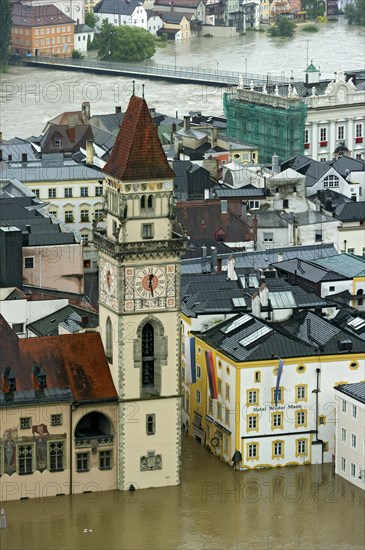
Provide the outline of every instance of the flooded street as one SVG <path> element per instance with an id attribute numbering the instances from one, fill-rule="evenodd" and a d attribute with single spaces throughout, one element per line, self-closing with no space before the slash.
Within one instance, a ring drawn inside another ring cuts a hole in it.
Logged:
<path id="1" fill-rule="evenodd" d="M 340 68 L 348 70 L 365 68 L 365 28 L 350 26 L 343 20 L 319 25 L 320 31 L 314 34 L 303 33 L 299 28 L 293 38 L 272 38 L 265 33 L 249 32 L 244 36 L 229 39 L 200 37 L 174 44 L 169 43 L 165 48 L 159 48 L 149 64 L 204 67 L 213 70 L 225 70 L 251 73 L 293 76 L 299 79 L 303 78 L 308 59 L 321 69 L 322 77 L 333 78 L 334 72 Z M 132 90 L 132 79 L 63 71 L 59 71 L 35 68 L 11 67 L 8 73 L 0 76 L 0 126 L 5 140 L 15 136 L 24 137 L 41 133 L 47 121 L 64 111 L 80 110 L 82 101 L 91 101 L 91 114 L 101 114 L 113 111 L 116 103 L 126 109 Z M 174 116 L 177 112 L 180 117 L 192 110 L 199 110 L 206 114 L 222 114 L 222 88 L 162 82 L 154 80 L 137 80 L 137 93 L 141 93 L 141 85 L 145 82 L 145 97 L 150 107 L 155 107 L 157 111 Z"/>
<path id="2" fill-rule="evenodd" d="M 10 550 L 89 549 L 126 550 L 163 549 L 210 550 L 222 549 L 243 550 L 289 549 L 298 550 L 358 550 L 363 549 L 365 541 L 363 523 L 364 493 L 335 475 L 333 465 L 269 469 L 244 473 L 234 471 L 207 452 L 190 438 L 183 437 L 183 457 L 182 486 L 140 491 L 133 493 L 110 492 L 27 500 L 5 504 L 9 528 L 0 531 L 0 548 Z"/>

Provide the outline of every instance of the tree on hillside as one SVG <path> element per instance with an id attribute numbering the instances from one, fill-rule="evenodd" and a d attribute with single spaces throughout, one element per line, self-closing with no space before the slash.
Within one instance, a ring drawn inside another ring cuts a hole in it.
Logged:
<path id="1" fill-rule="evenodd" d="M 12 18 L 11 13 L 11 0 L 0 0 L 0 30 L 1 28 L 0 37 L 0 66 L 4 66 L 8 64 L 9 48 L 11 41 Z"/>
<path id="2" fill-rule="evenodd" d="M 349 24 L 365 26 L 365 0 L 355 0 L 356 3 L 346 4 L 344 12 L 346 18 Z"/>
<path id="3" fill-rule="evenodd" d="M 290 37 L 293 36 L 296 25 L 295 23 L 284 16 L 280 15 L 277 18 L 275 23 L 267 31 L 270 36 Z"/>
<path id="4" fill-rule="evenodd" d="M 85 14 L 85 24 L 94 29 L 99 19 L 92 11 L 87 11 Z"/>
<path id="5" fill-rule="evenodd" d="M 101 60 L 122 61 L 142 61 L 146 59 L 150 59 L 154 54 L 156 50 L 156 40 L 154 36 L 142 28 L 129 26 L 117 27 L 104 20 L 102 24 L 100 32 L 98 36 L 98 44 L 99 46 L 98 55 Z"/>

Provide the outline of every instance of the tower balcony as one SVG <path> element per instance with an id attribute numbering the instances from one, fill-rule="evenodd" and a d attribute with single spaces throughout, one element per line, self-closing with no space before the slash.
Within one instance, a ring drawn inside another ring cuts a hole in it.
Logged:
<path id="1" fill-rule="evenodd" d="M 94 243 L 95 247 L 104 251 L 114 256 L 132 256 L 137 254 L 164 253 L 169 255 L 173 253 L 177 254 L 181 254 L 185 251 L 186 245 L 186 239 L 183 237 L 172 238 L 167 240 L 144 240 L 136 242 L 123 242 L 121 243 L 112 241 L 103 234 L 97 231 L 93 232 Z"/>

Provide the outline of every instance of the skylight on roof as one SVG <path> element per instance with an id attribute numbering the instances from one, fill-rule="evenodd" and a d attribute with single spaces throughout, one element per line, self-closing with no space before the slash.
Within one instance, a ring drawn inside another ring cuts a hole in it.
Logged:
<path id="1" fill-rule="evenodd" d="M 365 320 L 360 317 L 356 317 L 347 323 L 349 327 L 350 327 L 357 331 L 364 327 L 365 325 Z"/>
<path id="2" fill-rule="evenodd" d="M 258 330 L 239 341 L 239 344 L 246 348 L 250 347 L 263 337 L 269 334 L 274 331 L 268 326 L 264 325 L 259 329 Z"/>
<path id="3" fill-rule="evenodd" d="M 239 298 L 232 298 L 232 302 L 234 307 L 245 307 L 246 305 L 246 303 L 245 298 L 241 297 L 237 297 Z"/>
<path id="4" fill-rule="evenodd" d="M 270 298 L 271 303 L 274 308 L 291 308 L 296 307 L 296 302 L 291 291 L 280 291 L 276 292 L 270 292 L 269 298 Z"/>
<path id="5" fill-rule="evenodd" d="M 223 327 L 221 330 L 223 333 L 228 334 L 239 327 L 240 327 L 246 324 L 253 319 L 250 315 L 245 314 L 235 319 L 232 323 L 227 326 Z"/>

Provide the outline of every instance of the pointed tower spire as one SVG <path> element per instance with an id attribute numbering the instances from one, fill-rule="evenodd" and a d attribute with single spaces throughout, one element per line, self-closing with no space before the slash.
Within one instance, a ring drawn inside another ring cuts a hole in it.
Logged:
<path id="1" fill-rule="evenodd" d="M 106 174 L 119 180 L 128 181 L 153 180 L 156 179 L 172 179 L 175 175 L 168 162 L 160 142 L 147 105 L 145 100 L 139 97 L 132 95 L 109 159 L 103 169 Z"/>

